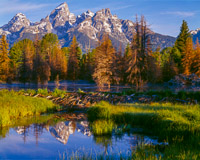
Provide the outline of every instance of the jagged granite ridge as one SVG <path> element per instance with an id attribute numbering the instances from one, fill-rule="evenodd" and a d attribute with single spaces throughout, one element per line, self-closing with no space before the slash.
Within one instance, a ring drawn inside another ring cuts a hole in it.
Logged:
<path id="1" fill-rule="evenodd" d="M 60 41 L 61 46 L 69 46 L 74 35 L 76 36 L 81 48 L 85 53 L 88 49 L 95 48 L 97 44 L 98 38 L 102 36 L 105 32 L 109 34 L 114 46 L 117 48 L 121 43 L 123 50 L 127 44 L 131 42 L 133 36 L 133 32 L 135 27 L 135 23 L 129 20 L 123 20 L 118 18 L 117 15 L 112 15 L 110 9 L 108 8 L 100 10 L 94 13 L 89 10 L 76 17 L 73 13 L 70 13 L 68 5 L 64 2 L 53 10 L 47 17 L 40 20 L 40 22 L 31 23 L 24 14 L 20 13 L 16 14 L 9 22 L 0 28 L 0 35 L 6 35 L 11 45 L 15 42 L 22 39 L 27 38 L 34 40 L 37 33 L 41 39 L 46 33 L 53 33 L 57 34 Z M 162 35 L 151 31 L 150 34 L 154 50 L 157 47 L 163 48 L 168 47 L 173 45 L 176 39 L 174 37 Z"/>

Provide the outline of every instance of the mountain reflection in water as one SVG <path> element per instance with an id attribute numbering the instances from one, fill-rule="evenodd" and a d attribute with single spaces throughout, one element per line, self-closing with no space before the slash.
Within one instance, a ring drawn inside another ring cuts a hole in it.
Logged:
<path id="1" fill-rule="evenodd" d="M 89 123 L 86 121 L 82 121 L 79 123 L 77 123 L 73 121 L 68 121 L 70 122 L 60 122 L 56 124 L 56 126 L 50 128 L 51 135 L 53 136 L 59 141 L 64 144 L 67 144 L 68 140 L 70 134 L 74 134 L 76 129 L 78 130 L 76 131 L 83 133 L 84 135 L 91 136 L 91 133 L 89 129 Z"/>
<path id="2" fill-rule="evenodd" d="M 75 130 L 77 130 L 77 132 L 81 132 L 82 134 L 87 136 L 91 136 L 92 134 L 89 128 L 89 122 L 87 121 L 79 121 L 81 122 L 70 121 L 62 122 L 64 121 L 60 122 L 58 122 L 55 126 L 43 125 L 34 124 L 30 126 L 19 126 L 15 128 L 15 130 L 18 134 L 23 136 L 24 142 L 26 142 L 26 137 L 28 136 L 28 132 L 31 130 L 33 130 L 36 139 L 36 143 L 38 143 L 38 137 L 43 133 L 43 129 L 46 129 L 46 131 L 50 132 L 52 136 L 58 140 L 60 142 L 64 144 L 67 144 L 68 140 L 70 135 L 75 133 Z"/>
<path id="3" fill-rule="evenodd" d="M 125 156 L 129 155 L 133 152 L 138 148 L 142 148 L 148 145 L 164 145 L 161 143 L 159 143 L 157 139 L 153 139 L 147 136 L 142 135 L 134 133 L 129 134 L 125 133 L 118 135 L 113 134 L 112 136 L 94 136 L 91 131 L 86 116 L 83 114 L 76 114 L 63 114 L 59 115 L 55 115 L 48 117 L 33 118 L 32 120 L 24 120 L 22 124 L 20 121 L 16 127 L 6 129 L 7 133 L 1 136 L 0 143 L 0 159 L 59 159 L 59 155 L 64 153 L 69 157 L 76 153 L 82 155 L 87 154 L 91 155 L 95 157 L 100 154 L 101 155 L 113 155 L 120 158 L 120 154 Z M 56 117 L 60 117 L 57 120 Z"/>

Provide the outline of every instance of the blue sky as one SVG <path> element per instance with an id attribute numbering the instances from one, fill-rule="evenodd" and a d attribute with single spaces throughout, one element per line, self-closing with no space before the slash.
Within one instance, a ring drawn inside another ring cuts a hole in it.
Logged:
<path id="1" fill-rule="evenodd" d="M 27 17 L 29 19 L 33 22 L 39 21 L 40 19 L 45 17 L 55 8 L 62 2 L 67 2 L 69 7 L 70 11 L 76 15 L 78 15 L 85 11 L 89 9 L 94 12 L 104 8 L 110 8 L 112 13 L 113 14 L 117 14 L 119 18 L 126 19 L 135 20 L 135 14 L 141 15 L 142 14 L 145 16 L 148 23 L 153 31 L 166 35 L 177 36 L 179 32 L 181 23 L 183 19 L 187 21 L 189 26 L 190 30 L 200 28 L 200 10 L 199 8 L 200 4 L 200 0 L 8 0 L 0 0 L 0 26 L 6 24 L 16 13 L 20 12 L 24 13 Z"/>

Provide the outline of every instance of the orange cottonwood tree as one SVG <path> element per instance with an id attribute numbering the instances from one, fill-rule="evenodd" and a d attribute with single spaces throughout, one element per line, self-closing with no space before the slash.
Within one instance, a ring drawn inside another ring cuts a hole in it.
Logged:
<path id="1" fill-rule="evenodd" d="M 184 68 L 184 74 L 188 75 L 192 73 L 191 72 L 192 65 L 194 61 L 193 61 L 195 56 L 194 51 L 192 38 L 188 37 L 190 38 L 187 38 L 186 43 L 184 54 L 184 56 L 182 60 L 183 70 Z"/>
<path id="2" fill-rule="evenodd" d="M 20 81 L 25 83 L 26 82 L 30 82 L 32 80 L 33 72 L 33 60 L 35 52 L 35 50 L 34 45 L 32 41 L 28 39 L 24 39 L 22 42 L 23 46 L 22 51 L 22 63 L 20 67 Z"/>
<path id="3" fill-rule="evenodd" d="M 9 45 L 6 39 L 6 37 L 4 34 L 1 38 L 0 43 L 0 80 L 5 81 L 6 81 L 9 75 L 9 66 L 10 60 L 8 56 L 8 51 Z"/>
<path id="4" fill-rule="evenodd" d="M 131 45 L 131 51 L 129 54 L 129 60 L 127 72 L 127 79 L 129 84 L 133 84 L 138 88 L 142 87 L 145 82 L 147 81 L 148 77 L 147 73 L 148 67 L 147 58 L 150 51 L 148 45 L 149 45 L 148 40 L 148 30 L 146 22 L 143 16 L 142 15 L 141 19 L 139 23 L 138 19 L 136 15 L 136 25 L 134 34 L 133 39 Z"/>
<path id="5" fill-rule="evenodd" d="M 66 78 L 67 68 L 67 59 L 64 52 L 63 52 L 59 46 L 55 46 L 53 50 L 52 60 L 51 64 L 52 62 L 51 67 L 52 69 L 51 70 L 53 79 L 55 79 L 59 77 L 60 79 L 64 79 Z"/>
<path id="6" fill-rule="evenodd" d="M 195 74 L 199 76 L 200 78 L 200 44 L 198 38 L 197 39 L 195 49 L 194 53 L 195 51 L 194 65 L 194 70 Z"/>
<path id="7" fill-rule="evenodd" d="M 96 48 L 95 57 L 95 67 L 93 75 L 93 78 L 94 80 L 100 88 L 106 86 L 108 86 L 109 89 L 112 82 L 113 78 L 113 74 L 112 69 L 113 61 L 115 54 L 115 50 L 113 47 L 111 40 L 110 40 L 108 35 L 104 35 L 103 40 L 103 42 Z"/>

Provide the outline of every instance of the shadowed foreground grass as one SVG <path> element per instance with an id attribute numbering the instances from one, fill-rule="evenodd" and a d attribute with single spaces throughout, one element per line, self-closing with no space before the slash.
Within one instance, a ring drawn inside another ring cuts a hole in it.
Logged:
<path id="1" fill-rule="evenodd" d="M 116 128 L 114 127 L 121 125 L 130 125 L 133 127 L 142 128 L 145 133 L 150 135 L 157 136 L 160 141 L 168 142 L 169 146 L 165 147 L 164 154 L 164 159 L 196 159 L 200 158 L 200 154 L 199 150 L 200 146 L 200 105 L 184 105 L 167 103 L 163 104 L 158 103 L 146 104 L 130 104 L 116 105 L 112 105 L 106 102 L 102 102 L 88 110 L 88 117 L 91 123 L 92 130 L 95 135 L 112 134 Z M 141 156 L 151 155 L 148 153 L 148 149 L 143 148 L 143 153 L 140 149 Z M 112 124 L 113 128 L 114 129 L 110 129 L 110 126 L 107 124 Z M 99 121 L 104 121 L 104 123 L 99 124 Z"/>
<path id="2" fill-rule="evenodd" d="M 50 101 L 45 99 L 39 98 L 28 97 L 23 95 L 20 95 L 16 92 L 14 91 L 2 90 L 0 92 L 0 127 L 3 127 L 12 125 L 17 122 L 16 121 L 16 120 L 27 116 L 39 115 L 42 113 L 48 112 L 50 111 L 54 111 L 58 106 L 54 104 Z"/>

